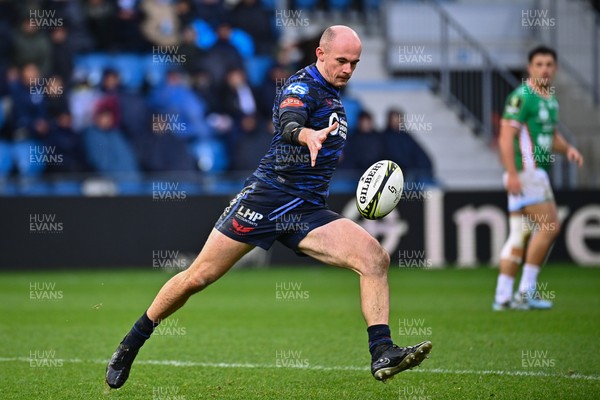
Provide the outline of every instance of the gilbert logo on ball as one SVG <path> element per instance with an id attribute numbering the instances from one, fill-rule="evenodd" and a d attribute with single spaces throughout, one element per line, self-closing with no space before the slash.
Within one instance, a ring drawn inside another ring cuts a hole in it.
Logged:
<path id="1" fill-rule="evenodd" d="M 379 219 L 384 217 L 391 212 L 400 200 L 403 189 L 404 179 L 402 171 L 398 165 L 394 162 L 389 160 L 382 160 L 375 163 L 368 168 L 361 177 L 358 183 L 356 194 L 356 204 L 360 214 L 365 218 L 370 219 Z"/>

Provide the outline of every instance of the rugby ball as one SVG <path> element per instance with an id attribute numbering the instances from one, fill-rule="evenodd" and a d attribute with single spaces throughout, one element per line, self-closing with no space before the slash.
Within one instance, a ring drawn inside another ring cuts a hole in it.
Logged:
<path id="1" fill-rule="evenodd" d="M 403 189 L 404 179 L 402 171 L 398 165 L 394 162 L 389 160 L 381 160 L 370 166 L 364 173 L 359 180 L 356 192 L 356 203 L 359 213 L 365 218 L 373 220 L 383 218 L 393 210 L 400 200 Z"/>

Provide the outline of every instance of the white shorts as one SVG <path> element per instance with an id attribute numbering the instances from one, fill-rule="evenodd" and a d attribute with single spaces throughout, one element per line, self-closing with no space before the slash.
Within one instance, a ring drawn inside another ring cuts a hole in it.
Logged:
<path id="1" fill-rule="evenodd" d="M 550 201 L 554 201 L 554 197 L 548 175 L 545 170 L 537 168 L 521 171 L 518 173 L 522 188 L 522 193 L 518 195 L 508 194 L 508 212 L 520 211 L 525 207 L 531 205 Z M 506 171 L 503 176 L 503 183 L 506 188 L 507 174 Z"/>

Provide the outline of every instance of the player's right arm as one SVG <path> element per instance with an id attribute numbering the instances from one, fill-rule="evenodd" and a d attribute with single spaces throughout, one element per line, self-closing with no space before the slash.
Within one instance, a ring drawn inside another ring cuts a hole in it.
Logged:
<path id="1" fill-rule="evenodd" d="M 516 167 L 514 148 L 514 140 L 519 131 L 519 128 L 513 125 L 510 120 L 502 119 L 499 138 L 499 146 L 501 161 L 507 173 L 506 190 L 512 194 L 519 194 L 521 191 L 521 185 Z"/>
<path id="2" fill-rule="evenodd" d="M 316 163 L 316 159 L 319 151 L 322 147 L 322 144 L 326 139 L 330 132 L 334 131 L 338 126 L 338 121 L 333 124 L 323 129 L 319 130 L 315 130 L 308 128 L 302 128 L 299 133 L 298 138 L 298 143 L 309 148 L 311 161 L 311 166 L 314 167 Z"/>
<path id="3" fill-rule="evenodd" d="M 526 114 L 525 99 L 522 93 L 515 91 L 508 97 L 502 117 L 499 139 L 499 146 L 501 161 L 507 174 L 506 189 L 509 193 L 517 195 L 521 193 L 521 186 L 516 165 L 514 145 L 515 138 L 519 133 L 522 125 L 526 123 Z"/>

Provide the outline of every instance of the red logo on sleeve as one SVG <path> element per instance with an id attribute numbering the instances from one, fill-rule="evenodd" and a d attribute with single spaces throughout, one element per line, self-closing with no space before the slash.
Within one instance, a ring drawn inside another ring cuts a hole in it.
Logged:
<path id="1" fill-rule="evenodd" d="M 280 105 L 280 108 L 289 107 L 300 107 L 304 106 L 304 104 L 300 99 L 292 97 L 288 97 L 290 98 L 286 98 Z"/>

